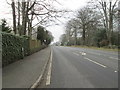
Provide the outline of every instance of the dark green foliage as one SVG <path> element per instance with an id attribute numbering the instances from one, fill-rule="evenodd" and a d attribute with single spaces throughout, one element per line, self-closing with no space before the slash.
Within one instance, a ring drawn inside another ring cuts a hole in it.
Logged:
<path id="1" fill-rule="evenodd" d="M 45 44 L 48 45 L 51 43 L 51 38 L 49 37 L 47 37 Z"/>
<path id="2" fill-rule="evenodd" d="M 105 39 L 107 39 L 106 30 L 104 29 L 101 29 L 97 30 L 95 35 L 94 38 L 95 41 L 99 42 Z"/>
<path id="3" fill-rule="evenodd" d="M 107 45 L 107 39 L 106 30 L 103 28 L 99 29 L 98 29 L 93 37 L 94 39 L 94 41 L 98 47 Z"/>
<path id="4" fill-rule="evenodd" d="M 108 40 L 102 40 L 100 43 L 99 41 L 100 47 L 107 46 L 108 46 L 109 42 Z"/>
<path id="5" fill-rule="evenodd" d="M 53 36 L 49 33 L 51 32 L 46 31 L 45 34 L 45 44 L 48 45 L 50 44 L 53 39 Z"/>
<path id="6" fill-rule="evenodd" d="M 45 28 L 41 26 L 38 26 L 37 31 L 37 39 L 41 41 L 41 44 L 45 43 L 43 44 L 48 45 L 49 45 L 53 39 L 53 38 L 52 34 L 48 31 L 46 30 L 45 32 Z"/>
<path id="7" fill-rule="evenodd" d="M 25 36 L 22 36 L 23 41 L 22 39 L 23 42 L 21 43 L 24 45 L 22 45 L 24 49 L 24 56 L 28 56 L 30 53 L 30 49 L 29 40 L 30 38 L 29 37 L 24 35 Z"/>
<path id="8" fill-rule="evenodd" d="M 119 46 L 120 45 L 119 42 L 120 44 L 119 38 L 120 36 L 118 31 L 114 32 L 113 32 L 112 36 L 111 40 L 112 38 L 112 45 L 116 45 Z"/>
<path id="9" fill-rule="evenodd" d="M 44 27 L 40 26 L 38 26 L 37 29 L 37 39 L 41 41 L 41 43 L 42 45 L 45 39 L 45 36 Z"/>
<path id="10" fill-rule="evenodd" d="M 107 47 L 108 46 L 109 48 L 108 44 L 109 46 L 109 42 L 107 38 L 106 31 L 104 28 L 102 29 L 97 30 L 94 36 L 92 37 L 94 37 L 94 41 L 95 41 L 97 46 L 100 47 L 106 46 Z M 113 32 L 112 33 L 112 39 L 111 37 L 112 41 L 113 42 L 111 42 L 114 48 L 115 45 L 116 47 L 120 44 L 117 43 L 119 42 L 118 39 L 118 33 L 119 32 L 115 31 Z M 112 46 L 111 47 L 112 49 Z"/>
<path id="11" fill-rule="evenodd" d="M 2 63 L 3 67 L 18 60 L 23 58 L 25 56 L 29 54 L 29 40 L 24 37 L 15 36 L 11 34 L 2 33 Z M 21 49 L 24 48 L 23 50 Z"/>
<path id="12" fill-rule="evenodd" d="M 8 24 L 7 23 L 5 19 L 2 19 L 2 32 L 10 33 L 12 31 L 10 27 L 6 25 Z"/>

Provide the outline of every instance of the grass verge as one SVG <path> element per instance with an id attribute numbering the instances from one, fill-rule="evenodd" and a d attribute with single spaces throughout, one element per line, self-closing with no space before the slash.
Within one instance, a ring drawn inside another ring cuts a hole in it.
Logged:
<path id="1" fill-rule="evenodd" d="M 120 49 L 112 49 L 100 47 L 101 48 L 89 46 L 81 46 L 73 45 L 75 46 L 70 46 L 68 47 L 72 47 L 85 48 L 93 49 L 100 50 L 111 51 L 115 51 L 116 52 L 120 51 Z"/>

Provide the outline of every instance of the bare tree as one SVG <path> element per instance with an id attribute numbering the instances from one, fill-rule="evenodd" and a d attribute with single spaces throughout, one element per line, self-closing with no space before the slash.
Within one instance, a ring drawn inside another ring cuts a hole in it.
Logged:
<path id="1" fill-rule="evenodd" d="M 72 37 L 74 37 L 74 45 L 77 45 L 77 41 L 79 41 L 77 39 L 78 37 L 80 25 L 79 25 L 77 20 L 75 19 L 77 18 L 72 18 L 74 19 L 69 20 L 66 25 L 66 34 L 69 42 L 70 42 Z"/>
<path id="2" fill-rule="evenodd" d="M 98 14 L 98 12 L 91 9 L 87 7 L 83 7 L 85 8 L 82 8 L 79 10 L 78 11 L 75 18 L 70 20 L 70 22 L 69 20 L 66 26 L 66 34 L 68 37 L 69 40 L 71 36 L 74 36 L 74 40 L 76 46 L 76 44 L 80 44 L 80 43 L 84 45 L 89 45 L 93 43 L 93 36 L 94 34 L 97 29 L 98 28 L 99 28 L 101 16 Z M 81 37 L 82 34 L 82 40 L 80 39 Z"/>
<path id="3" fill-rule="evenodd" d="M 113 20 L 115 18 L 113 18 L 115 14 L 116 10 L 115 9 L 117 4 L 119 0 L 97 0 L 97 4 L 96 5 L 96 0 L 95 1 L 95 6 L 97 6 L 97 10 L 98 8 L 101 14 L 102 16 L 103 14 L 103 20 L 104 26 L 106 30 L 107 38 L 109 42 L 109 45 L 113 44 L 112 43 L 111 39 L 113 31 L 113 23 L 114 25 Z"/>
<path id="4" fill-rule="evenodd" d="M 91 28 L 94 23 L 98 22 L 99 18 L 97 19 L 96 20 L 97 16 L 96 11 L 95 13 L 92 9 L 85 7 L 81 9 L 77 12 L 77 17 L 76 17 L 80 26 L 80 27 L 82 30 L 82 35 L 83 45 L 87 44 L 86 43 L 86 37 L 89 37 L 90 33 L 87 34 L 87 32 L 89 32 Z"/>
<path id="5" fill-rule="evenodd" d="M 54 7 L 53 2 L 58 2 L 55 0 L 41 0 L 37 1 L 37 0 L 32 1 L 28 0 L 22 0 L 22 2 L 19 0 L 18 0 L 17 4 L 14 0 L 12 0 L 12 5 L 11 3 L 13 12 L 12 14 L 13 16 L 13 30 L 15 34 L 19 33 L 19 35 L 28 35 L 30 37 L 32 36 L 32 32 L 33 28 L 34 28 L 39 25 L 48 26 L 53 23 L 50 22 L 56 22 L 56 20 L 61 21 L 58 18 L 62 16 L 64 15 L 62 14 L 66 14 L 64 13 L 69 11 L 65 10 L 59 10 Z M 17 25 L 18 28 L 16 30 L 16 23 Z M 18 33 L 17 31 L 18 29 Z"/>
<path id="6" fill-rule="evenodd" d="M 39 2 L 35 0 L 34 2 L 30 2 L 29 0 L 26 2 L 22 2 L 22 22 L 23 20 L 22 24 L 24 32 L 25 35 L 27 30 L 25 29 L 27 28 L 26 25 L 28 25 L 28 34 L 31 38 L 32 33 L 32 29 L 36 26 L 40 24 L 42 24 L 46 25 L 51 23 L 52 22 L 50 21 L 55 22 L 56 19 L 57 21 L 57 17 L 61 17 L 61 15 L 66 12 L 68 11 L 64 10 L 59 10 L 55 9 L 52 5 L 53 4 L 48 2 L 52 2 L 56 0 L 48 0 L 42 1 L 44 0 L 39 1 Z M 39 21 L 35 24 L 33 24 L 34 21 L 38 20 L 36 21 Z M 62 14 L 60 14 L 61 12 Z"/>

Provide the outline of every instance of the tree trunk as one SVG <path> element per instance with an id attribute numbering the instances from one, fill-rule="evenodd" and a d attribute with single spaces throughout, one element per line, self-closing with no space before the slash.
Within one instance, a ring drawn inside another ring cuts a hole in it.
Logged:
<path id="1" fill-rule="evenodd" d="M 83 25 L 83 36 L 82 34 L 83 41 L 83 45 L 85 45 L 85 25 Z"/>
<path id="2" fill-rule="evenodd" d="M 20 1 L 18 0 L 18 32 L 21 37 L 20 28 Z"/>
<path id="3" fill-rule="evenodd" d="M 15 7 L 15 2 L 16 1 L 12 0 L 12 5 L 11 3 L 12 8 L 13 18 L 13 28 L 14 34 L 18 33 L 16 31 L 16 20 Z"/>
<path id="4" fill-rule="evenodd" d="M 109 22 L 107 14 L 107 6 L 105 1 L 103 6 L 105 7 L 103 7 L 104 9 L 103 8 L 105 19 L 105 25 L 107 37 L 109 37 L 109 34 L 108 23 Z"/>
<path id="5" fill-rule="evenodd" d="M 112 39 L 111 41 L 112 36 L 113 26 L 113 20 L 114 8 L 116 4 L 116 1 L 115 3 L 112 7 L 112 2 L 109 2 L 109 11 L 107 15 L 107 7 L 106 2 L 103 3 L 102 1 L 102 8 L 104 13 L 105 19 L 104 23 L 105 25 L 106 30 L 107 38 L 109 42 L 109 45 L 112 45 Z M 109 13 L 109 17 L 108 15 Z"/>
<path id="6" fill-rule="evenodd" d="M 112 6 L 111 8 L 112 2 L 110 2 L 109 13 L 109 38 L 108 36 L 109 41 L 109 45 L 112 45 L 111 37 L 112 37 L 113 23 L 113 17 L 112 8 L 111 10 Z"/>
<path id="7" fill-rule="evenodd" d="M 22 3 L 22 35 L 26 35 L 26 2 L 24 0 Z"/>
<path id="8" fill-rule="evenodd" d="M 77 45 L 77 30 L 75 28 L 75 45 Z"/>
<path id="9" fill-rule="evenodd" d="M 31 39 L 32 35 L 32 21 L 29 20 L 28 23 L 28 35 Z"/>
<path id="10" fill-rule="evenodd" d="M 31 39 L 32 35 L 32 25 L 33 17 L 33 13 L 30 20 L 28 17 L 28 24 L 29 26 L 28 31 L 28 35 Z"/>

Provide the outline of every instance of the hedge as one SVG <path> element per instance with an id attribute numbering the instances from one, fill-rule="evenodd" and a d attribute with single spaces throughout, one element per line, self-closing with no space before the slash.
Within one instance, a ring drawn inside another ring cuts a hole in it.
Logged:
<path id="1" fill-rule="evenodd" d="M 22 45 L 24 49 L 24 56 L 28 56 L 30 53 L 30 49 L 29 40 L 30 40 L 28 36 L 22 36 L 23 41 L 22 44 Z"/>
<path id="2" fill-rule="evenodd" d="M 0 29 L 0 69 L 2 65 L 2 62 L 1 64 L 2 61 L 2 37 L 1 30 L 1 26 Z"/>
<path id="3" fill-rule="evenodd" d="M 29 49 L 29 39 L 28 41 L 29 38 L 23 36 L 23 37 L 12 35 L 13 34 L 2 33 L 2 65 L 3 67 L 18 60 L 23 58 L 25 56 L 29 55 L 30 50 Z"/>
<path id="4" fill-rule="evenodd" d="M 13 35 L 9 33 L 3 33 L 2 31 L 2 67 L 6 66 L 21 59 L 22 59 L 26 56 L 30 55 L 36 52 L 41 50 L 42 49 L 48 47 L 45 45 L 41 45 L 40 41 L 36 40 L 32 40 L 27 36 L 19 36 Z"/>

